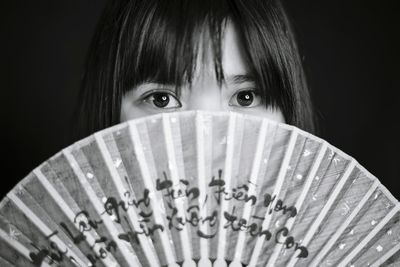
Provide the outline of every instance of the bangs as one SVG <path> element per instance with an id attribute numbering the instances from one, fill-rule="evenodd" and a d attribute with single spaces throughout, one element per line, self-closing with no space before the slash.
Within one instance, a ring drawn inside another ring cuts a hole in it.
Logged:
<path id="1" fill-rule="evenodd" d="M 265 105 L 270 108 L 280 108 L 286 116 L 287 121 L 292 122 L 292 118 L 296 115 L 296 98 L 293 86 L 297 83 L 298 76 L 296 72 L 301 69 L 301 65 L 291 32 L 288 28 L 289 23 L 280 4 L 272 1 L 255 1 L 250 4 L 239 1 L 203 1 L 193 0 L 189 1 L 179 0 L 172 1 L 148 0 L 144 2 L 138 1 L 128 1 L 119 18 L 121 25 L 118 39 L 117 58 L 115 69 L 115 79 L 120 90 L 124 93 L 145 82 L 153 82 L 175 86 L 178 95 L 183 84 L 191 85 L 196 69 L 208 64 L 213 64 L 217 81 L 220 85 L 224 80 L 224 73 L 222 63 L 222 47 L 223 37 L 227 22 L 232 22 L 242 44 L 246 61 Z"/>
<path id="2" fill-rule="evenodd" d="M 200 1 L 149 1 L 137 7 L 130 1 L 124 20 L 124 25 L 120 37 L 119 55 L 117 64 L 120 71 L 117 74 L 117 80 L 123 82 L 121 89 L 125 92 L 144 82 L 155 82 L 165 84 L 175 85 L 179 95 L 179 88 L 184 84 L 191 84 L 193 80 L 195 71 L 207 64 L 213 64 L 215 71 L 215 76 L 220 84 L 223 80 L 222 55 L 221 49 L 224 30 L 227 22 L 229 8 L 220 2 L 218 6 L 215 2 Z M 212 62 L 208 62 L 211 58 Z"/>

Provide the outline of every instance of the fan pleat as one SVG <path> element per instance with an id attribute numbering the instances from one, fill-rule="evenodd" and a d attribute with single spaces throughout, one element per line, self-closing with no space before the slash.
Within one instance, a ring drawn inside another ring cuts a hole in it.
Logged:
<path id="1" fill-rule="evenodd" d="M 337 264 L 345 258 L 349 262 L 356 255 L 351 251 L 360 249 L 357 247 L 366 238 L 368 233 L 377 229 L 376 227 L 380 225 L 379 222 L 384 219 L 386 214 L 393 208 L 391 207 L 386 207 L 385 201 L 381 200 L 376 201 L 374 195 L 379 194 L 379 190 L 377 189 L 366 203 L 364 206 L 346 229 L 337 242 L 336 247 L 335 245 L 320 264 Z"/>
<path id="2" fill-rule="evenodd" d="M 203 222 L 207 225 L 208 232 L 200 234 L 206 239 L 208 244 L 209 258 L 212 262 L 215 262 L 219 254 L 223 254 L 223 252 L 219 251 L 219 228 L 221 223 L 219 219 L 218 219 L 223 210 L 221 206 L 224 196 L 223 191 L 227 188 L 226 183 L 224 186 L 226 176 L 225 169 L 225 157 L 229 141 L 227 136 L 228 130 L 228 116 L 211 116 L 207 114 L 203 114 L 205 119 L 203 132 L 205 140 L 205 157 L 206 161 L 205 165 L 206 173 L 206 192 L 207 196 L 201 206 L 206 207 L 205 217 L 202 218 Z"/>
<path id="3" fill-rule="evenodd" d="M 291 190 L 292 186 L 288 186 L 288 196 L 296 196 L 294 206 L 297 212 L 296 217 L 288 217 L 284 228 L 291 232 L 297 219 L 301 220 L 303 213 L 304 215 L 306 204 L 305 206 L 306 197 L 310 195 L 310 189 L 315 178 L 315 175 L 321 164 L 327 148 L 327 144 L 313 141 L 307 140 L 306 144 L 309 144 L 303 148 L 301 154 L 301 158 L 307 157 L 309 160 L 302 160 L 303 164 L 297 168 L 294 177 L 294 190 Z M 284 244 L 278 244 L 274 249 L 273 255 L 271 257 L 268 261 L 268 266 L 275 266 L 277 263 L 282 264 L 292 255 L 292 257 L 298 256 L 300 250 L 292 251 L 287 251 Z M 301 192 L 297 191 L 299 190 L 297 182 L 302 185 Z M 305 240 L 302 239 L 302 245 L 305 246 Z M 299 181 L 305 180 L 304 184 Z M 299 239 L 299 235 L 292 235 L 295 236 Z M 288 198 L 288 202 L 290 205 L 290 198 Z M 275 230 L 279 232 L 279 229 Z"/>
<path id="4" fill-rule="evenodd" d="M 256 186 L 255 198 L 259 200 L 255 204 L 250 213 L 251 215 L 247 225 L 252 226 L 249 231 L 253 230 L 250 234 L 246 236 L 246 240 L 244 250 L 242 254 L 241 261 L 243 263 L 248 264 L 257 240 L 257 236 L 261 233 L 262 221 L 267 210 L 265 203 L 265 198 L 271 194 L 273 185 L 273 177 L 277 174 L 278 168 L 267 168 L 272 164 L 279 161 L 283 157 L 285 149 L 285 142 L 289 138 L 288 134 L 282 133 L 281 135 L 277 135 L 278 130 L 277 125 L 268 123 L 267 133 L 265 135 L 265 140 L 264 145 L 262 148 L 263 152 L 262 157 L 262 163 L 256 177 L 256 182 L 251 183 Z M 267 122 L 263 123 L 267 125 Z"/>
<path id="5" fill-rule="evenodd" d="M 40 183 L 43 187 L 42 193 L 45 192 L 49 194 L 49 198 L 45 200 L 46 205 L 43 205 L 46 209 L 49 215 L 53 216 L 57 214 L 57 218 L 58 224 L 62 227 L 58 228 L 69 237 L 64 240 L 72 240 L 75 246 L 79 244 L 79 250 L 85 255 L 80 259 L 84 259 L 94 251 L 100 254 L 100 251 L 106 250 L 104 245 L 95 242 L 96 238 L 94 229 L 84 229 L 87 231 L 83 234 L 81 229 L 87 225 L 83 224 L 75 223 L 79 217 L 74 212 L 66 201 L 66 197 L 63 198 L 54 186 L 50 182 L 40 169 L 36 169 L 33 171 Z M 116 261 L 112 255 L 106 258 L 101 258 L 97 265 L 104 266 L 117 265 Z M 46 165 L 41 168 L 43 170 L 47 170 L 47 175 L 51 175 L 47 165 Z M 52 210 L 48 210 L 52 205 L 57 205 Z M 82 213 L 82 217 L 86 217 Z M 95 255 L 91 255 L 94 259 Z M 56 187 L 59 189 L 62 187 Z M 72 201 L 68 202 L 72 204 Z"/>
<path id="6" fill-rule="evenodd" d="M 120 266 L 129 266 L 129 263 L 133 263 L 140 266 L 137 258 L 135 254 L 118 236 L 121 231 L 119 226 L 113 222 L 116 218 L 116 214 L 109 215 L 104 209 L 105 203 L 107 198 L 99 187 L 96 179 L 92 177 L 93 173 L 87 172 L 86 176 L 78 163 L 70 151 L 64 149 L 63 154 L 68 161 L 76 177 L 80 184 L 82 192 L 80 196 L 84 196 L 88 198 L 84 200 L 86 205 L 80 205 L 80 207 L 86 207 L 90 204 L 92 213 L 89 215 L 95 223 L 98 222 L 98 234 L 100 231 L 99 237 L 108 241 L 102 242 L 110 246 L 109 252 L 115 252 L 115 258 L 118 258 Z M 92 214 L 97 214 L 101 216 L 92 217 Z M 86 167 L 85 163 L 82 167 Z"/>
<path id="7" fill-rule="evenodd" d="M 361 250 L 367 245 L 370 240 L 374 238 L 379 231 L 385 226 L 388 221 L 392 219 L 395 214 L 400 210 L 400 205 L 398 205 L 393 208 L 390 211 L 385 217 L 381 218 L 381 222 L 374 228 L 370 231 L 368 235 L 363 238 L 346 256 L 346 257 L 339 262 L 339 266 L 345 266 L 350 263 Z M 369 256 L 363 260 L 365 261 L 369 261 L 370 256 L 372 255 L 367 255 Z"/>
<path id="8" fill-rule="evenodd" d="M 239 173 L 238 177 L 244 177 L 236 186 L 235 194 L 240 202 L 236 201 L 237 204 L 241 204 L 243 207 L 243 212 L 237 214 L 242 214 L 241 218 L 245 223 L 249 222 L 252 208 L 256 203 L 256 198 L 255 196 L 257 188 L 258 176 L 262 162 L 262 158 L 264 150 L 266 135 L 268 126 L 265 120 L 259 128 L 258 125 L 246 125 L 245 129 L 248 135 L 254 133 L 258 135 L 257 139 L 253 138 L 255 142 L 251 145 L 244 144 L 243 149 L 242 156 L 240 160 L 242 162 L 247 159 L 249 162 L 239 169 L 245 173 Z M 240 231 L 237 235 L 237 239 L 227 242 L 232 244 L 231 250 L 226 251 L 227 257 L 229 260 L 233 261 L 232 266 L 240 266 L 243 253 L 245 252 L 245 246 L 246 236 L 244 231 Z M 245 156 L 252 155 L 254 154 L 248 151 L 255 151 L 254 158 Z M 236 226 L 235 229 L 241 229 L 241 226 Z M 252 139 L 249 135 L 245 140 Z M 232 211 L 236 207 L 232 205 Z M 232 224 L 232 235 L 234 229 Z M 242 186 L 248 184 L 248 186 Z M 228 237 L 231 235 L 231 232 Z"/>
<path id="9" fill-rule="evenodd" d="M 302 205 L 305 197 L 311 185 L 313 173 L 320 164 L 320 160 L 326 148 L 324 147 L 320 148 L 321 144 L 315 142 L 311 142 L 304 137 L 297 140 L 303 139 L 300 144 L 296 147 L 298 151 L 292 156 L 292 163 L 288 166 L 296 166 L 291 168 L 292 171 L 287 173 L 287 178 L 285 179 L 287 182 L 284 186 L 285 190 L 281 192 L 279 199 L 285 199 L 285 204 L 289 207 L 295 207 L 297 213 L 296 216 L 302 211 Z M 275 224 L 271 225 L 272 232 L 278 233 L 282 229 L 286 229 L 290 232 L 294 222 L 294 216 L 289 216 L 283 212 L 281 213 L 276 213 L 274 218 Z M 276 262 L 281 251 L 284 253 L 283 257 L 294 252 L 293 251 L 287 250 L 283 250 L 284 244 L 277 244 L 274 246 L 270 243 L 270 253 L 267 253 L 268 262 L 267 263 L 268 266 L 275 266 Z M 310 170 L 312 166 L 314 170 Z M 304 153 L 306 152 L 311 154 Z"/>
<path id="10" fill-rule="evenodd" d="M 168 161 L 168 165 L 170 172 L 170 176 L 172 183 L 178 187 L 178 192 L 184 192 L 183 186 L 181 185 L 183 177 L 181 171 L 180 173 L 177 162 L 177 158 L 175 150 L 179 150 L 180 147 L 175 145 L 180 138 L 179 131 L 175 131 L 175 136 L 173 133 L 171 125 L 179 125 L 177 117 L 169 117 L 168 114 L 163 114 L 163 127 L 166 146 Z M 179 246 L 175 248 L 177 254 L 181 254 L 182 259 L 176 262 L 181 262 L 184 266 L 195 266 L 195 264 L 192 260 L 192 250 L 190 241 L 189 236 L 188 224 L 184 223 L 178 228 L 177 227 L 180 242 Z M 177 217 L 185 218 L 185 200 L 183 199 L 184 195 L 183 194 L 170 202 L 174 208 L 173 209 Z M 180 163 L 179 167 L 183 167 Z"/>
<path id="11" fill-rule="evenodd" d="M 395 233 L 400 233 L 400 213 L 398 210 L 393 217 L 385 224 L 383 226 L 376 235 L 372 238 L 367 243 L 356 256 L 352 260 L 352 264 L 359 266 L 371 265 L 371 263 L 375 263 L 382 258 L 388 258 L 394 254 L 395 250 L 390 250 L 394 247 L 396 250 L 396 240 L 398 237 Z M 388 251 L 390 253 L 382 255 L 382 250 Z"/>
<path id="12" fill-rule="evenodd" d="M 394 246 L 382 256 L 375 262 L 370 266 L 375 267 L 381 266 L 384 267 L 394 267 L 399 265 L 400 263 L 400 244 L 398 244 Z"/>
<path id="13" fill-rule="evenodd" d="M 290 139 L 286 148 L 284 156 L 278 168 L 276 168 L 280 170 L 276 178 L 275 176 L 276 181 L 271 196 L 272 197 L 271 202 L 267 205 L 267 209 L 265 215 L 263 215 L 264 219 L 261 224 L 261 228 L 262 232 L 267 231 L 266 233 L 258 237 L 255 246 L 249 265 L 251 266 L 261 265 L 267 261 L 266 254 L 270 251 L 266 251 L 271 240 L 273 232 L 269 231 L 271 224 L 272 220 L 276 214 L 273 212 L 277 206 L 278 201 L 282 201 L 279 199 L 279 195 L 282 189 L 285 179 L 286 174 L 289 169 L 290 160 L 293 154 L 298 135 L 298 131 L 292 131 L 290 135 Z M 264 194 L 271 191 L 263 191 Z"/>
<path id="14" fill-rule="evenodd" d="M 339 228 L 334 230 L 332 226 L 331 236 L 330 234 L 329 239 L 325 244 L 313 260 L 310 266 L 317 266 L 321 260 L 330 250 L 334 244 L 336 244 L 337 240 L 346 229 L 350 223 L 355 217 L 376 189 L 379 183 L 375 182 L 371 186 L 362 198 L 347 217 L 344 217 L 345 221 L 341 223 Z M 343 206 L 343 209 L 341 215 L 347 215 L 350 211 L 351 207 L 346 204 L 348 206 Z"/>
<path id="15" fill-rule="evenodd" d="M 74 266 L 72 262 L 75 262 L 80 264 L 84 264 L 79 257 L 81 252 L 77 255 L 75 251 L 70 247 L 61 239 L 62 233 L 58 234 L 56 229 L 54 232 L 55 224 L 40 207 L 33 198 L 28 195 L 30 194 L 23 189 L 21 189 L 20 194 L 9 193 L 8 195 L 10 207 L 9 211 L 2 209 L 7 212 L 12 212 L 13 216 L 9 223 L 15 225 L 24 224 L 24 227 L 18 227 L 17 229 L 29 239 L 29 247 L 33 247 L 39 249 L 46 246 L 49 241 L 52 245 L 65 253 L 59 253 L 53 256 L 58 260 L 64 260 L 67 266 Z M 40 252 L 35 254 L 29 253 L 29 257 L 36 263 L 42 257 Z M 52 260 L 47 263 L 52 263 Z M 7 218 L 11 218 L 8 215 Z"/>
<path id="16" fill-rule="evenodd" d="M 18 264 L 22 266 L 32 267 L 34 266 L 31 261 L 30 261 L 25 258 L 22 257 L 17 259 L 18 255 L 16 252 L 14 257 L 13 257 L 9 260 L 3 259 L 5 258 L 0 257 L 0 266 L 5 267 L 9 267 L 16 266 L 16 264 Z M 0 245 L 0 249 L 3 250 L 10 250 L 6 252 L 7 254 L 11 252 L 13 250 L 9 247 L 3 247 L 3 245 Z M 50 265 L 44 264 L 43 265 L 44 267 L 48 267 Z"/>
<path id="17" fill-rule="evenodd" d="M 7 220 L 0 216 L 1 229 L 0 230 L 0 238 L 3 242 L 0 242 L 0 257 L 2 264 L 4 261 L 4 267 L 9 265 L 14 266 L 34 266 L 33 261 L 30 256 L 32 248 L 29 244 L 29 239 L 17 228 L 11 225 Z M 6 226 L 9 225 L 9 232 L 3 231 L 3 226 Z M 49 266 L 44 260 L 43 266 Z M 5 206 L 9 203 L 4 203 Z M 24 241 L 28 239 L 28 242 Z M 17 243 L 17 238 L 19 239 Z"/>
<path id="18" fill-rule="evenodd" d="M 196 259 L 198 266 L 211 267 L 211 262 L 208 257 L 210 256 L 208 241 L 206 238 L 199 238 L 198 233 L 209 233 L 209 224 L 200 222 L 207 217 L 207 210 L 204 206 L 208 198 L 207 191 L 207 185 L 206 177 L 211 177 L 210 172 L 210 168 L 206 168 L 206 164 L 210 163 L 206 160 L 206 152 L 211 142 L 206 143 L 207 138 L 206 138 L 204 130 L 208 128 L 204 127 L 210 122 L 204 118 L 202 113 L 197 113 L 195 119 L 196 147 L 195 146 L 196 151 L 197 179 L 197 184 L 194 180 L 193 186 L 198 188 L 198 198 L 192 198 L 190 201 L 192 209 L 188 210 L 189 216 L 191 222 L 196 222 L 193 232 L 196 230 L 196 235 L 199 239 L 200 245 L 200 259 Z M 196 199 L 197 199 L 197 203 L 193 203 Z M 220 143 L 224 145 L 225 141 Z"/>
<path id="19" fill-rule="evenodd" d="M 126 190 L 122 181 L 114 165 L 110 154 L 107 149 L 105 142 L 100 134 L 95 134 L 96 141 L 99 146 L 100 151 L 104 161 L 111 176 L 111 181 L 113 181 L 118 193 L 119 198 L 118 201 L 119 203 L 124 197 Z M 149 240 L 143 236 L 141 234 L 138 238 L 138 242 L 133 242 L 132 239 L 130 243 L 136 253 L 138 258 L 144 260 L 141 260 L 141 264 L 145 266 L 157 266 L 158 262 L 156 260 L 156 256 L 153 252 L 150 247 Z M 136 232 L 140 231 L 140 227 L 138 223 L 139 219 L 136 213 L 133 209 L 127 209 L 127 218 L 126 222 L 132 230 Z"/>
<path id="20" fill-rule="evenodd" d="M 224 183 L 223 189 L 217 192 L 218 203 L 220 207 L 221 213 L 219 214 L 218 225 L 218 238 L 216 243 L 217 245 L 217 256 L 214 265 L 218 267 L 222 267 L 227 265 L 225 259 L 226 238 L 227 234 L 227 230 L 225 226 L 221 221 L 223 215 L 228 209 L 229 203 L 225 197 L 224 191 L 232 191 L 233 172 L 232 174 L 233 165 L 233 161 L 235 149 L 234 145 L 237 138 L 235 130 L 236 130 L 236 115 L 232 115 L 228 117 L 228 128 L 226 134 L 226 151 L 224 161 L 224 166 L 222 170 L 224 170 L 222 175 Z M 221 140 L 221 137 L 213 141 Z"/>
<path id="21" fill-rule="evenodd" d="M 172 265 L 176 262 L 174 251 L 172 247 L 174 245 L 172 240 L 178 240 L 179 236 L 168 231 L 165 212 L 166 204 L 161 193 L 156 191 L 156 187 L 154 185 L 154 180 L 159 179 L 160 182 L 163 182 L 165 178 L 164 173 L 159 173 L 159 177 L 157 174 L 158 169 L 154 162 L 153 156 L 158 156 L 162 154 L 161 147 L 160 151 L 154 150 L 157 153 L 152 153 L 151 146 L 152 145 L 148 135 L 147 125 L 144 123 L 130 123 L 130 134 L 134 148 L 136 159 L 140 168 L 145 189 L 141 192 L 136 192 L 143 195 L 141 199 L 145 198 L 144 193 L 148 188 L 151 207 L 146 214 L 146 219 L 148 215 L 154 215 L 154 219 L 151 227 L 148 228 L 148 231 L 158 232 L 159 236 L 159 242 L 154 242 L 155 249 L 161 252 L 160 264 L 163 266 Z M 150 123 L 162 126 L 162 124 L 159 117 Z M 154 145 L 165 140 L 162 137 L 161 140 L 154 140 Z M 163 164 L 168 166 L 168 159 L 164 158 Z"/>
<path id="22" fill-rule="evenodd" d="M 191 241 L 190 242 L 192 250 L 192 259 L 198 262 L 202 257 L 200 239 L 196 232 L 199 230 L 199 220 L 198 209 L 200 206 L 200 201 L 199 188 L 201 188 L 200 183 L 200 178 L 198 178 L 198 174 L 199 170 L 197 162 L 198 158 L 198 150 L 196 140 L 197 134 L 195 130 L 196 128 L 196 120 L 193 120 L 193 116 L 180 116 L 177 123 L 172 124 L 172 136 L 174 136 L 174 144 L 176 148 L 176 155 L 180 179 L 184 182 L 182 190 L 182 194 L 187 195 L 187 200 L 185 203 L 185 215 L 187 230 L 189 233 Z"/>

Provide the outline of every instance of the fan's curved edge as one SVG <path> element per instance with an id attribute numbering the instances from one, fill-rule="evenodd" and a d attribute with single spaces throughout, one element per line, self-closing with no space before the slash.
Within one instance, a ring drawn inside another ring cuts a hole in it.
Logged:
<path id="1" fill-rule="evenodd" d="M 192 111 L 170 112 L 170 116 L 183 113 L 188 114 L 192 113 L 196 115 L 198 114 L 220 116 L 235 114 L 235 116 L 242 117 L 246 117 L 259 120 L 265 120 L 270 123 L 289 130 L 296 130 L 302 135 L 313 139 L 322 143 L 327 143 L 331 149 L 344 158 L 355 162 L 357 167 L 369 178 L 373 180 L 378 180 L 379 186 L 384 194 L 394 203 L 400 203 L 380 180 L 359 163 L 357 160 L 340 149 L 336 147 L 327 141 L 311 133 L 305 131 L 295 126 L 284 123 L 274 121 L 268 118 L 261 117 L 256 115 L 239 113 L 230 111 L 229 112 L 223 111 L 205 111 L 195 110 L 197 111 Z M 153 119 L 162 118 L 163 113 L 159 113 L 157 114 L 134 119 L 124 122 L 96 132 L 80 140 L 75 142 L 47 159 L 31 171 L 25 176 L 5 195 L 3 197 L 0 202 L 0 209 L 4 206 L 8 193 L 14 191 L 19 187 L 28 182 L 34 170 L 39 169 L 48 161 L 57 157 L 65 150 L 67 150 L 93 139 L 94 135 L 99 133 L 106 134 L 125 127 L 130 124 L 134 123 L 137 124 L 150 118 Z"/>

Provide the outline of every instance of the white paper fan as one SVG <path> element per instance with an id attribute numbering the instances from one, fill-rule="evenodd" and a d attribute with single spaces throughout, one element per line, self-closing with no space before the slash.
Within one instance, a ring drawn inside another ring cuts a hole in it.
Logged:
<path id="1" fill-rule="evenodd" d="M 99 132 L 74 144 L 57 154 L 30 173 L 2 200 L 0 208 L 0 266 L 212 266 L 347 266 L 400 266 L 400 204 L 377 180 L 353 159 L 324 141 L 292 126 L 276 123 L 263 118 L 232 113 L 183 112 L 157 115 L 127 122 Z"/>

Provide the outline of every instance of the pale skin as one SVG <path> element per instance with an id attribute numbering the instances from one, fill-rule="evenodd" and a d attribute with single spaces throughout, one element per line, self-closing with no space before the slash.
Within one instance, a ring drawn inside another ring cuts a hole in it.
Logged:
<path id="1" fill-rule="evenodd" d="M 225 30 L 222 53 L 222 66 L 226 83 L 219 85 L 214 73 L 214 66 L 205 62 L 195 71 L 194 79 L 190 87 L 184 85 L 181 89 L 181 93 L 178 98 L 175 92 L 173 85 L 169 85 L 149 82 L 141 84 L 126 93 L 123 97 L 121 105 L 121 121 L 125 121 L 158 113 L 166 112 L 196 110 L 213 111 L 231 111 L 262 116 L 278 122 L 285 122 L 282 112 L 278 109 L 267 108 L 257 92 L 257 89 L 249 71 L 249 67 L 244 58 L 243 51 L 236 32 L 233 26 L 228 23 Z"/>

